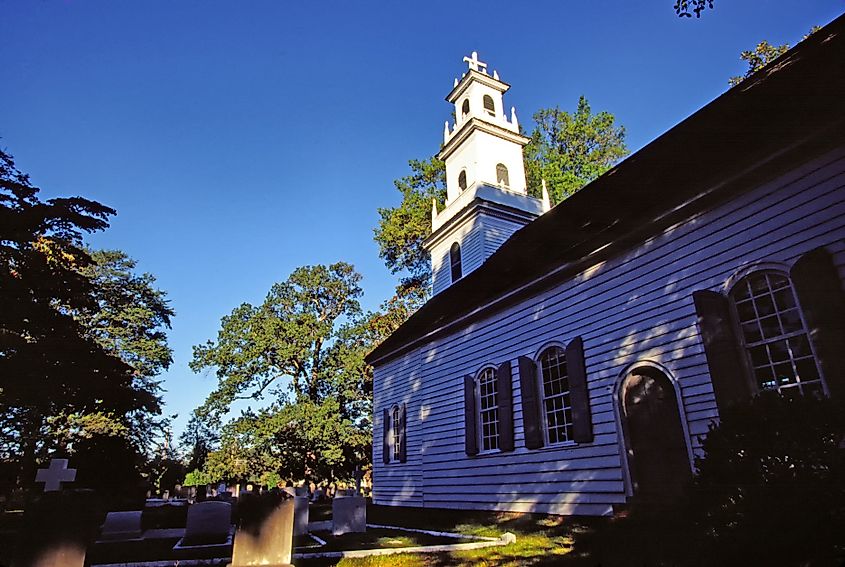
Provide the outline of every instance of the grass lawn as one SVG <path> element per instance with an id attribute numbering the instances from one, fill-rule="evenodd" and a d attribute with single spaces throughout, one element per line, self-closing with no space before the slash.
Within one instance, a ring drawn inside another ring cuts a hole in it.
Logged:
<path id="1" fill-rule="evenodd" d="M 700 540 L 690 533 L 685 522 L 663 517 L 651 521 L 644 519 L 566 517 L 524 514 L 415 509 L 369 506 L 367 522 L 495 537 L 507 531 L 517 535 L 516 543 L 505 546 L 432 554 L 413 554 L 334 560 L 295 560 L 296 567 L 320 567 L 334 565 L 345 567 L 388 566 L 408 567 L 475 566 L 542 566 L 563 565 L 582 566 L 675 565 L 694 566 L 711 564 Z"/>

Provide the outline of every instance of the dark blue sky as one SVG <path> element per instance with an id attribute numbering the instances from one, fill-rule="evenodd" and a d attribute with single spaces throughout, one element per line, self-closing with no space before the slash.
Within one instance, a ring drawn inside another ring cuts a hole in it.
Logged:
<path id="1" fill-rule="evenodd" d="M 216 336 L 220 318 L 241 302 L 260 302 L 273 282 L 283 280 L 298 265 L 348 260 L 364 275 L 365 307 L 374 308 L 391 293 L 395 282 L 380 261 L 372 237 L 379 207 L 398 203 L 391 181 L 407 172 L 407 160 L 436 152 L 451 109 L 443 99 L 465 66 L 460 59 L 474 49 L 513 89 L 505 96 L 529 131 L 531 114 L 539 108 L 557 105 L 572 110 L 580 94 L 587 96 L 594 110 L 612 111 L 627 130 L 630 149 L 639 148 L 726 90 L 728 77 L 745 71 L 738 54 L 763 39 L 794 44 L 813 25 L 824 25 L 845 9 L 843 0 L 720 0 L 700 20 L 676 18 L 672 0 L 514 3 L 504 2 L 288 2 L 0 0 L 0 50 L 3 66 L 0 100 L 0 143 L 43 190 L 42 196 L 83 195 L 118 209 L 110 230 L 89 240 L 94 247 L 120 248 L 138 260 L 140 269 L 154 273 L 177 311 L 170 337 L 176 361 L 165 377 L 167 412 L 180 414 L 177 430 L 215 384 L 214 376 L 193 375 L 187 366 L 193 346 Z"/>

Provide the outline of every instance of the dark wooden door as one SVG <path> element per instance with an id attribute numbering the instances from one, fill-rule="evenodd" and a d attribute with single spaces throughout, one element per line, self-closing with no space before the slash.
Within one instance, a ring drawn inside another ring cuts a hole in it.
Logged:
<path id="1" fill-rule="evenodd" d="M 678 409 L 678 403 L 672 383 L 663 373 L 653 368 L 648 367 L 633 371 L 625 380 L 621 393 L 623 421 L 628 449 L 629 466 L 636 496 L 648 500 L 671 499 L 678 496 L 691 477 L 686 443 Z"/>

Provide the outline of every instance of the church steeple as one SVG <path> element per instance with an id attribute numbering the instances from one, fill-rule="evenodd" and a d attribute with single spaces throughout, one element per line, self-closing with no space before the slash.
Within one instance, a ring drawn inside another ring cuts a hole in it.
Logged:
<path id="1" fill-rule="evenodd" d="M 502 81 L 495 69 L 492 76 L 487 73 L 487 64 L 478 59 L 478 54 L 474 51 L 470 57 L 463 57 L 469 68 L 445 98 L 455 106 L 455 123 L 450 127 L 448 123 L 444 132 L 443 147 L 438 157 L 446 162 L 447 174 L 447 203 L 453 200 L 467 187 L 477 183 L 486 183 L 523 194 L 527 193 L 522 154 L 522 149 L 529 140 L 520 134 L 515 109 L 505 110 L 503 94 L 511 87 Z"/>
<path id="2" fill-rule="evenodd" d="M 443 210 L 437 213 L 437 203 L 432 204 L 432 234 L 424 244 L 431 254 L 433 274 L 433 291 L 437 293 L 479 266 L 514 232 L 547 210 L 548 202 L 528 196 L 522 149 L 530 139 L 520 134 L 515 108 L 505 111 L 504 96 L 511 86 L 501 80 L 495 69 L 490 76 L 485 62 L 479 60 L 477 51 L 462 59 L 469 68 L 454 84 L 446 99 L 455 109 L 455 122 L 445 124 L 443 145 L 437 157 L 446 163 L 447 195 Z M 461 271 L 449 270 L 448 265 L 454 266 L 456 250 Z"/>

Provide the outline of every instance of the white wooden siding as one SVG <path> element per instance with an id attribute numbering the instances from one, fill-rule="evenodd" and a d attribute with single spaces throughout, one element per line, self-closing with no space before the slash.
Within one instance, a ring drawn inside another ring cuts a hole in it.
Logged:
<path id="1" fill-rule="evenodd" d="M 641 246 L 590 268 L 559 285 L 416 349 L 412 353 L 378 366 L 375 375 L 375 502 L 433 507 L 470 508 L 572 514 L 608 514 L 613 504 L 625 501 L 625 483 L 613 391 L 623 371 L 634 362 L 648 360 L 665 366 L 677 381 L 693 452 L 700 451 L 700 437 L 718 414 L 692 302 L 692 292 L 701 288 L 721 291 L 726 281 L 741 268 L 759 262 L 779 262 L 789 267 L 801 254 L 824 244 L 831 251 L 840 274 L 845 280 L 845 147 L 719 207 L 702 212 L 644 242 Z M 583 336 L 595 439 L 592 444 L 556 446 L 525 450 L 517 358 L 523 355 L 532 357 L 549 340 L 567 342 L 578 335 Z M 465 456 L 462 376 L 475 373 L 484 363 L 513 362 L 515 452 Z M 400 400 L 408 402 L 408 463 L 381 464 L 381 408 Z"/>

